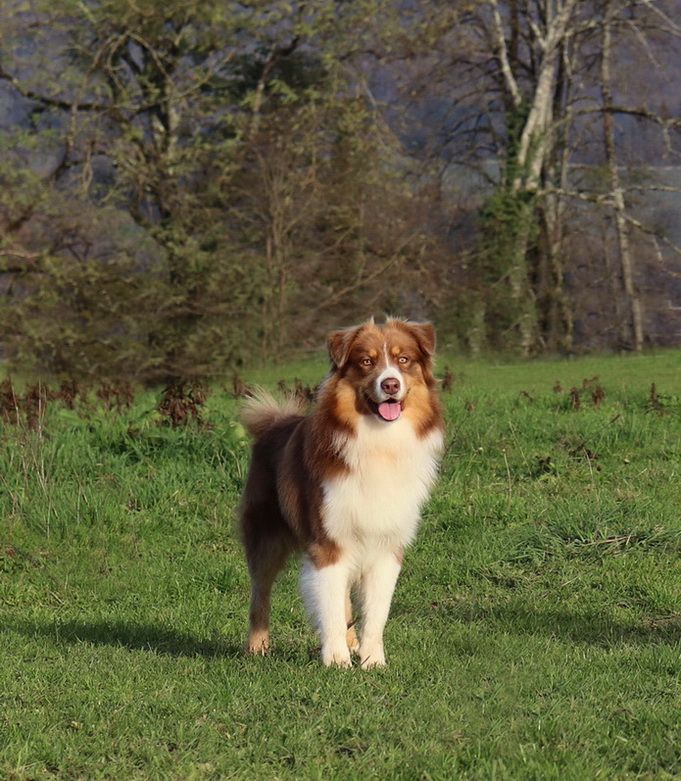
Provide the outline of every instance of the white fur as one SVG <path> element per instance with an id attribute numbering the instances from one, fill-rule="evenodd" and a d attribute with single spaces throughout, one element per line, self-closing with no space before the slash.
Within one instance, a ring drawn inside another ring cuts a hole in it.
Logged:
<path id="1" fill-rule="evenodd" d="M 309 558 L 305 557 L 301 574 L 301 589 L 306 606 L 314 620 L 322 642 L 321 654 L 323 663 L 328 666 L 333 665 L 343 667 L 350 666 L 350 653 L 346 643 L 345 601 L 349 580 L 349 562 L 342 560 L 332 565 L 318 569 L 313 566 Z"/>
<path id="2" fill-rule="evenodd" d="M 427 498 L 436 476 L 438 456 L 442 446 L 442 432 L 436 429 L 424 438 L 418 438 L 410 421 L 404 415 L 394 421 L 386 422 L 375 416 L 360 416 L 356 434 L 339 444 L 339 452 L 349 468 L 349 473 L 325 482 L 322 515 L 326 533 L 345 550 L 379 545 L 394 550 L 410 543 L 416 534 L 421 507 Z"/>
<path id="3" fill-rule="evenodd" d="M 349 654 L 345 641 L 346 630 L 344 608 L 345 593 L 350 586 L 359 582 L 362 599 L 363 617 L 360 647 L 360 658 L 364 667 L 384 665 L 383 632 L 400 566 L 398 559 L 404 546 L 410 543 L 416 534 L 420 512 L 436 476 L 438 458 L 442 445 L 442 432 L 436 429 L 424 438 L 418 438 L 410 421 L 404 416 L 389 423 L 373 416 L 361 416 L 355 436 L 345 438 L 337 443 L 338 451 L 349 468 L 348 474 L 326 481 L 323 486 L 322 517 L 326 533 L 343 551 L 341 559 L 333 565 L 317 569 L 306 559 L 301 579 L 303 595 L 320 631 L 324 664 L 349 665 Z"/>
<path id="4" fill-rule="evenodd" d="M 361 665 L 364 669 L 386 665 L 383 644 L 383 632 L 388 616 L 394 590 L 401 567 L 400 563 L 394 553 L 382 551 L 375 557 L 373 561 L 362 574 L 360 585 L 362 600 L 363 621 L 359 653 Z"/>
<path id="5" fill-rule="evenodd" d="M 399 401 L 403 400 L 406 394 L 406 386 L 402 374 L 397 366 L 390 363 L 387 351 L 387 345 L 384 343 L 384 352 L 387 368 L 381 372 L 374 382 L 374 399 L 379 401 L 386 401 L 389 399 L 395 399 Z M 395 378 L 399 380 L 400 386 L 399 392 L 393 396 L 384 392 L 381 386 L 382 382 L 389 378 Z"/>

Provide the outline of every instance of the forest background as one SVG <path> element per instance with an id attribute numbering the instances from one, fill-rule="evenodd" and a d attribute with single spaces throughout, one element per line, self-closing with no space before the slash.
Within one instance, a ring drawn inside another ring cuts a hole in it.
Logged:
<path id="1" fill-rule="evenodd" d="M 233 3 L 222 0 L 6 0 L 0 10 L 0 358 L 17 366 L 68 376 L 122 377 L 149 383 L 216 377 L 243 364 L 317 350 L 327 330 L 382 311 L 435 321 L 445 346 L 474 354 L 498 349 L 526 356 L 599 350 L 640 351 L 648 345 L 681 345 L 681 222 L 678 218 L 681 138 L 681 3 L 675 0 L 492 0 L 414 3 L 390 0 Z"/>

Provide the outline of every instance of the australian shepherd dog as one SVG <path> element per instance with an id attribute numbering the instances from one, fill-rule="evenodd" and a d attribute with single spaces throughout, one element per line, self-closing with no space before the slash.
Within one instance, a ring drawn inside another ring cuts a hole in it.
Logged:
<path id="1" fill-rule="evenodd" d="M 431 324 L 388 319 L 384 325 L 368 323 L 329 334 L 328 347 L 333 367 L 318 392 L 312 411 L 306 415 L 292 400 L 280 403 L 266 393 L 259 393 L 245 403 L 241 420 L 254 438 L 252 460 L 241 505 L 241 528 L 252 585 L 248 652 L 262 654 L 269 649 L 270 596 L 275 578 L 293 551 L 303 552 L 301 589 L 307 606 L 321 637 L 321 659 L 326 666 L 350 667 L 352 653 L 357 652 L 362 668 L 385 666 L 383 634 L 405 547 L 415 538 L 421 509 L 434 482 L 443 441 L 443 418 L 432 370 L 435 334 Z M 359 640 L 354 627 L 351 595 L 358 596 L 361 615 Z"/>

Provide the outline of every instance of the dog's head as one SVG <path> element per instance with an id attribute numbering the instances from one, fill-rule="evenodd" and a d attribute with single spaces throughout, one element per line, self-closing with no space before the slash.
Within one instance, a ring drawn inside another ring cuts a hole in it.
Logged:
<path id="1" fill-rule="evenodd" d="M 331 333 L 328 338 L 328 347 L 333 366 L 332 370 L 343 384 L 354 391 L 356 412 L 371 415 L 387 423 L 395 421 L 411 406 L 415 409 L 424 404 L 424 397 L 436 384 L 431 370 L 435 345 L 435 331 L 430 323 L 411 323 L 397 319 L 388 319 L 384 325 L 374 324 L 373 319 L 362 325 Z"/>

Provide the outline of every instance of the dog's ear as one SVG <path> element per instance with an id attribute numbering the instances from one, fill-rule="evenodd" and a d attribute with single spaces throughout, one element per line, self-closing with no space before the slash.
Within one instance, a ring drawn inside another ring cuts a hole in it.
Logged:
<path id="1" fill-rule="evenodd" d="M 420 348 L 426 357 L 430 359 L 434 355 L 436 341 L 435 330 L 432 324 L 428 323 L 409 323 L 409 327 L 417 340 Z"/>
<path id="2" fill-rule="evenodd" d="M 341 368 L 347 361 L 353 341 L 362 326 L 353 327 L 333 332 L 328 336 L 327 343 L 329 354 L 332 362 L 336 368 Z"/>

